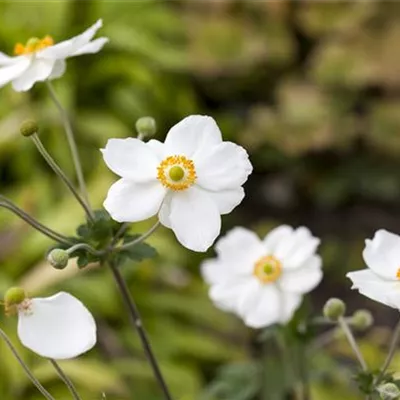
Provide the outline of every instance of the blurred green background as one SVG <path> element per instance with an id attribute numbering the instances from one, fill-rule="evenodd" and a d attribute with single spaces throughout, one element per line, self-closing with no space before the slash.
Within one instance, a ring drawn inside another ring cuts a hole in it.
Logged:
<path id="1" fill-rule="evenodd" d="M 100 208 L 110 184 L 116 179 L 103 163 L 99 150 L 109 138 L 133 136 L 135 119 L 147 114 L 155 117 L 159 127 L 157 138 L 162 140 L 171 126 L 189 114 L 210 114 L 218 121 L 226 140 L 235 141 L 248 149 L 255 169 L 246 186 L 247 198 L 231 215 L 224 217 L 223 231 L 240 224 L 257 230 L 261 235 L 280 223 L 309 226 L 313 233 L 322 238 L 325 279 L 309 300 L 309 311 L 317 315 L 325 301 L 333 295 L 347 299 L 349 313 L 360 307 L 371 309 L 377 325 L 360 339 L 367 361 L 376 369 L 384 357 L 390 331 L 399 314 L 350 291 L 345 272 L 364 267 L 361 255 L 363 240 L 379 228 L 400 231 L 400 32 L 400 4 L 396 2 L 235 1 L 231 0 L 121 1 L 0 1 L 0 50 L 11 54 L 15 43 L 50 34 L 57 42 L 78 34 L 101 17 L 105 24 L 99 35 L 109 36 L 110 42 L 100 54 L 70 59 L 66 75 L 53 84 L 72 116 L 92 202 Z M 199 274 L 200 260 L 213 254 L 195 254 L 179 246 L 171 232 L 162 228 L 148 241 L 158 249 L 159 257 L 150 262 L 126 265 L 123 270 L 138 304 L 175 399 L 253 400 L 262 379 L 253 360 L 260 358 L 255 332 L 247 329 L 237 319 L 213 308 Z M 31 294 L 47 295 L 63 289 L 79 297 L 95 314 L 99 328 L 98 348 L 77 360 L 61 363 L 77 385 L 85 400 L 161 399 L 136 337 L 131 332 L 120 298 L 108 271 L 95 268 L 79 272 L 73 263 L 63 272 L 53 270 L 43 259 L 50 242 L 5 210 L 0 210 L 0 295 L 10 285 L 23 284 Z M 21 121 L 34 117 L 40 122 L 42 141 L 71 177 L 73 170 L 58 114 L 43 84 L 37 84 L 29 93 L 15 93 L 10 86 L 0 89 L 0 191 L 42 222 L 69 235 L 85 216 L 61 183 L 56 180 L 31 143 L 18 133 Z M 322 351 L 309 357 L 313 399 L 358 399 L 356 384 L 348 383 L 356 365 L 346 343 L 340 339 Z M 41 398 L 5 347 L 0 343 L 0 400 L 33 400 Z M 49 364 L 17 345 L 44 385 L 60 400 L 70 398 Z M 0 315 L 0 325 L 16 340 L 16 320 Z M 153 221 L 136 225 L 133 230 L 143 233 Z M 400 368 L 400 355 L 392 367 Z"/>

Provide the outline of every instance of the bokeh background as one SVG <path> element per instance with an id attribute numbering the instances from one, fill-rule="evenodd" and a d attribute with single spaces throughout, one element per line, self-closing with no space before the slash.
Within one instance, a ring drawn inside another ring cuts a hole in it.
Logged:
<path id="1" fill-rule="evenodd" d="M 170 127 L 186 115 L 198 113 L 211 115 L 218 121 L 226 140 L 235 141 L 248 149 L 255 169 L 246 186 L 247 198 L 231 215 L 224 217 L 223 231 L 240 224 L 264 234 L 278 224 L 306 225 L 323 240 L 321 245 L 325 274 L 322 284 L 308 299 L 308 311 L 318 316 L 325 301 L 333 295 L 345 298 L 350 313 L 360 307 L 372 310 L 376 326 L 359 339 L 370 367 L 378 367 L 385 355 L 389 333 L 399 314 L 352 292 L 344 273 L 364 267 L 361 255 L 364 240 L 379 228 L 400 231 L 400 5 L 396 2 L 365 1 L 351 2 L 210 0 L 128 1 L 0 1 L 0 50 L 10 54 L 16 42 L 51 34 L 57 42 L 77 34 L 102 17 L 105 25 L 99 34 L 110 37 L 110 42 L 100 54 L 70 59 L 66 75 L 53 84 L 72 116 L 92 202 L 100 208 L 109 186 L 116 179 L 103 163 L 99 150 L 109 138 L 133 136 L 136 118 L 151 114 L 158 122 L 157 138 L 162 140 Z M 201 260 L 214 254 L 196 254 L 179 246 L 171 232 L 162 228 L 148 241 L 158 249 L 159 257 L 152 261 L 124 266 L 124 274 L 137 301 L 163 369 L 176 400 L 253 400 L 264 381 L 254 360 L 260 358 L 256 332 L 247 329 L 236 318 L 214 309 L 198 271 Z M 43 259 L 51 243 L 5 210 L 0 210 L 0 295 L 9 285 L 22 284 L 33 294 L 48 295 L 63 288 L 80 297 L 96 316 L 99 327 L 98 348 L 81 358 L 61 364 L 76 383 L 85 400 L 161 399 L 136 337 L 131 332 L 120 298 L 108 271 L 94 267 L 80 272 L 72 262 L 63 272 L 53 270 Z M 43 142 L 71 177 L 73 170 L 58 114 L 43 84 L 38 84 L 29 93 L 15 93 L 10 86 L 0 89 L 0 192 L 49 226 L 70 235 L 85 216 L 61 183 L 56 180 L 31 143 L 19 134 L 19 124 L 28 117 L 39 120 Z M 309 358 L 313 399 L 360 399 L 355 383 L 348 383 L 356 365 L 345 341 L 339 339 Z M 41 398 L 7 350 L 0 342 L 0 399 L 5 400 L 33 400 Z M 0 315 L 0 322 L 44 385 L 60 400 L 70 398 L 48 363 L 19 346 L 15 334 L 16 320 Z M 134 231 L 143 232 L 153 221 L 135 225 Z M 400 369 L 400 358 L 396 358 L 392 367 Z"/>

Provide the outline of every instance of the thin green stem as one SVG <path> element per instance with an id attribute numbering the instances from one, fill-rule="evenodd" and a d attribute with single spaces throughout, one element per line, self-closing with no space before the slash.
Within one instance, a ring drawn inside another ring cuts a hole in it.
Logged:
<path id="1" fill-rule="evenodd" d="M 68 388 L 74 400 L 82 400 L 77 391 L 74 385 L 67 375 L 64 372 L 57 362 L 53 359 L 49 359 L 50 362 L 53 366 L 61 379 L 65 384 Z"/>
<path id="2" fill-rule="evenodd" d="M 4 331 L 0 328 L 0 335 L 21 366 L 28 377 L 37 388 L 47 400 L 55 400 L 51 394 L 46 390 L 33 374 L 20 356 L 10 340 Z"/>
<path id="3" fill-rule="evenodd" d="M 115 248 L 116 251 L 120 251 L 128 249 L 142 242 L 148 238 L 161 224 L 160 221 L 157 221 L 150 229 L 149 231 L 142 235 L 138 238 L 121 246 Z"/>
<path id="4" fill-rule="evenodd" d="M 91 246 L 85 243 L 79 243 L 75 244 L 66 250 L 66 251 L 69 255 L 78 250 L 85 250 L 94 255 L 99 256 L 104 255 L 105 253 L 105 251 L 99 251 L 95 249 Z"/>
<path id="5" fill-rule="evenodd" d="M 78 151 L 73 132 L 71 123 L 68 114 L 64 108 L 59 100 L 53 87 L 50 81 L 48 79 L 46 82 L 50 95 L 54 103 L 59 111 L 65 131 L 67 139 L 70 149 L 80 189 L 80 191 L 84 199 L 86 206 L 90 209 L 90 204 L 87 191 L 82 168 Z"/>
<path id="6" fill-rule="evenodd" d="M 339 317 L 338 321 L 339 325 L 345 334 L 348 341 L 358 360 L 363 371 L 367 371 L 368 368 L 363 356 L 358 346 L 351 330 L 347 322 L 343 317 Z"/>
<path id="7" fill-rule="evenodd" d="M 37 134 L 32 134 L 31 138 L 40 153 L 48 164 L 53 170 L 61 179 L 84 209 L 89 219 L 93 220 L 93 214 L 91 210 L 86 203 L 81 197 L 70 180 L 69 179 L 47 151 L 43 145 L 40 139 Z"/>
<path id="8" fill-rule="evenodd" d="M 118 242 L 118 241 L 125 233 L 128 229 L 129 227 L 129 223 L 122 223 L 119 229 L 114 236 L 113 240 L 112 241 L 111 246 L 115 246 Z"/>

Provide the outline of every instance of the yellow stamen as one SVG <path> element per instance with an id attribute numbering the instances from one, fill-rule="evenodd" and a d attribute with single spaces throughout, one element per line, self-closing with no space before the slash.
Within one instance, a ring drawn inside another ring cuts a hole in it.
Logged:
<path id="1" fill-rule="evenodd" d="M 262 257 L 255 263 L 254 268 L 253 274 L 263 283 L 270 283 L 275 281 L 279 278 L 281 274 L 282 266 L 281 262 L 275 257 L 270 255 L 271 256 L 266 256 Z"/>
<path id="2" fill-rule="evenodd" d="M 400 278 L 400 267 L 397 271 L 396 276 L 399 280 Z"/>
<path id="3" fill-rule="evenodd" d="M 17 43 L 14 48 L 14 54 L 18 56 L 21 55 L 31 54 L 48 47 L 53 45 L 54 41 L 52 37 L 48 35 L 46 35 L 43 39 L 33 38 L 29 39 L 26 44 L 25 47 L 22 43 Z"/>
<path id="4" fill-rule="evenodd" d="M 168 157 L 161 162 L 157 169 L 157 178 L 163 185 L 169 189 L 176 191 L 184 190 L 188 188 L 193 185 L 197 178 L 194 164 L 192 160 L 188 159 L 184 156 L 178 155 Z"/>

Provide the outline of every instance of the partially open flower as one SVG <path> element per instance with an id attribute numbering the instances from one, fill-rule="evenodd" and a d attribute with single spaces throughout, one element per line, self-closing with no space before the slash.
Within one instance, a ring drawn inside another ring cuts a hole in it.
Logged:
<path id="1" fill-rule="evenodd" d="M 321 259 L 315 252 L 319 244 L 319 239 L 312 236 L 308 228 L 302 227 L 296 229 L 283 225 L 273 230 L 262 240 L 252 231 L 239 227 L 233 229 L 217 242 L 216 246 L 217 258 L 204 261 L 202 268 L 203 277 L 211 286 L 209 293 L 216 306 L 226 311 L 233 312 L 242 318 L 247 326 L 257 328 L 265 327 L 276 323 L 285 323 L 291 319 L 294 313 L 301 303 L 303 295 L 317 286 L 322 278 Z"/>
<path id="2" fill-rule="evenodd" d="M 244 196 L 243 186 L 252 169 L 247 153 L 242 147 L 230 142 L 223 142 L 220 130 L 212 117 L 195 115 L 186 118 L 170 129 L 164 143 L 154 140 L 144 143 L 137 139 L 110 139 L 102 153 L 108 167 L 122 178 L 110 188 L 104 206 L 115 221 L 122 222 L 134 222 L 144 220 L 158 214 L 161 224 L 172 229 L 181 244 L 194 251 L 207 251 L 221 231 L 221 215 L 229 213 L 241 202 Z"/>
<path id="3" fill-rule="evenodd" d="M 11 82 L 15 91 L 27 91 L 37 82 L 59 78 L 64 74 L 66 67 L 65 59 L 83 54 L 98 53 L 109 39 L 103 37 L 93 40 L 92 39 L 97 31 L 102 25 L 102 21 L 98 20 L 95 24 L 83 33 L 71 39 L 55 44 L 52 37 L 46 35 L 43 39 L 35 38 L 29 39 L 25 45 L 17 43 L 14 49 L 15 57 L 10 57 L 5 54 L 0 52 L 0 87 L 1 87 Z"/>
<path id="4" fill-rule="evenodd" d="M 76 298 L 68 293 L 62 292 L 48 298 L 29 298 L 22 288 L 12 288 L 5 294 L 5 306 L 8 314 L 18 313 L 18 335 L 23 345 L 43 357 L 55 359 L 68 359 L 76 357 L 92 348 L 96 342 L 96 325 L 93 317 L 84 305 Z"/>
<path id="5" fill-rule="evenodd" d="M 364 260 L 369 268 L 358 271 L 351 272 L 346 275 L 353 283 L 352 289 L 357 289 L 360 293 L 373 300 L 377 301 L 394 308 L 400 309 L 400 293 L 399 289 L 400 279 L 400 236 L 389 232 L 385 230 L 378 230 L 375 234 L 372 240 L 367 239 L 363 254 Z"/>

